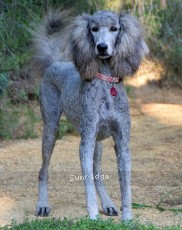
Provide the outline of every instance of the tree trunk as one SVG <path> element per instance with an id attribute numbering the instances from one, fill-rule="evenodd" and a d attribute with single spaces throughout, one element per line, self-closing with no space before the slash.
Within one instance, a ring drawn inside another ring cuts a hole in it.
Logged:
<path id="1" fill-rule="evenodd" d="M 160 5 L 162 9 L 163 9 L 167 8 L 167 0 L 160 0 Z"/>

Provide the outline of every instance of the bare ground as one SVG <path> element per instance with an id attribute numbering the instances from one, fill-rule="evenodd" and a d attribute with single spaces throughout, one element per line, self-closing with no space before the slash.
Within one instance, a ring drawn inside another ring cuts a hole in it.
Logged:
<path id="1" fill-rule="evenodd" d="M 174 190 L 170 195 L 166 197 L 160 206 L 167 208 L 182 208 L 182 99 L 182 91 L 177 88 L 165 88 L 161 89 L 154 84 L 147 84 L 146 80 L 154 81 L 159 78 L 160 70 L 155 71 L 157 67 L 149 64 L 150 69 L 141 71 L 135 78 L 127 83 L 135 88 L 130 91 L 130 98 L 132 125 L 131 140 L 132 164 L 132 186 L 133 202 L 152 206 L 154 208 L 133 209 L 134 217 L 139 219 L 142 223 L 152 223 L 158 226 L 171 225 L 178 224 L 182 226 L 182 212 L 177 213 L 167 210 L 162 212 L 155 208 L 164 195 Z M 0 225 L 10 224 L 13 218 L 20 222 L 24 219 L 26 211 L 29 217 L 35 219 L 35 207 L 37 199 L 37 189 L 38 173 L 41 163 L 41 138 L 31 140 L 4 141 L 0 142 Z M 85 199 L 83 182 L 77 180 L 77 176 L 81 175 L 78 150 L 79 146 L 79 137 L 75 136 L 67 136 L 63 139 L 57 141 L 50 167 L 49 190 L 50 203 L 52 210 L 51 215 L 55 217 L 68 217 L 72 218 L 86 216 Z M 114 201 L 119 209 L 120 205 L 120 196 L 115 155 L 113 149 L 113 142 L 111 138 L 104 142 L 104 151 L 102 163 L 104 176 L 109 176 L 109 179 L 104 179 L 108 191 Z M 120 217 L 113 217 L 115 221 L 119 221 Z M 101 217 L 106 218 L 112 217 L 106 217 L 101 213 Z"/>

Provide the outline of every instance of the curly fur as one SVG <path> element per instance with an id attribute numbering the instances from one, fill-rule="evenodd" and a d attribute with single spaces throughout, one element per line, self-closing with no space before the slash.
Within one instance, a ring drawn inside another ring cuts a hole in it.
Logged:
<path id="1" fill-rule="evenodd" d="M 50 11 L 43 21 L 42 25 L 39 25 L 34 35 L 35 39 L 35 51 L 36 49 L 35 57 L 44 70 L 51 63 L 58 61 L 73 61 L 80 74 L 83 79 L 93 79 L 99 70 L 100 62 L 99 58 L 95 54 L 94 45 L 89 25 L 89 23 L 92 19 L 92 16 L 84 14 L 75 18 L 72 23 L 70 18 L 68 17 L 69 13 L 68 11 L 58 12 Z M 139 22 L 135 17 L 128 14 L 124 14 L 118 15 L 110 11 L 105 11 L 108 15 L 108 12 L 113 16 L 118 17 L 120 25 L 120 31 L 117 37 L 114 53 L 109 62 L 109 63 L 112 68 L 113 75 L 120 77 L 122 79 L 127 76 L 131 76 L 137 71 L 142 59 L 147 55 L 149 51 L 147 46 L 143 39 L 143 31 Z"/>
<path id="2" fill-rule="evenodd" d="M 144 41 L 142 37 L 142 30 L 141 26 L 134 16 L 133 18 L 133 16 L 126 14 L 121 14 L 120 17 L 120 24 L 121 28 L 120 31 L 116 45 L 115 54 L 114 54 L 112 59 L 111 60 L 111 65 L 113 69 L 115 75 L 122 78 L 126 76 L 130 76 L 132 75 L 137 71 L 142 59 L 143 59 L 146 54 L 148 54 L 148 48 Z"/>
<path id="3" fill-rule="evenodd" d="M 142 37 L 142 30 L 141 26 L 136 18 L 130 15 L 126 14 L 119 15 L 120 28 L 120 32 L 117 38 L 114 54 L 110 60 L 110 64 L 113 70 L 114 75 L 119 77 L 122 79 L 127 76 L 131 76 L 137 71 L 142 59 L 148 52 L 148 48 L 144 41 Z M 89 21 L 91 20 L 91 16 L 87 15 L 82 16 L 77 18 L 76 19 L 73 25 L 72 42 L 72 47 L 73 61 L 75 65 L 78 69 L 80 73 L 81 77 L 88 79 L 93 79 L 99 70 L 99 61 L 94 51 L 94 45 L 91 37 L 89 25 Z"/>
<path id="4" fill-rule="evenodd" d="M 76 19 L 73 24 L 73 28 L 74 28 L 72 35 L 71 48 L 73 49 L 71 50 L 72 56 L 72 60 L 77 68 L 82 78 L 89 79 L 93 79 L 95 75 L 99 70 L 98 60 L 97 59 L 95 55 L 94 49 L 94 45 L 92 40 L 90 32 L 89 25 L 90 16 L 88 15 L 84 15 L 77 18 Z"/>
<path id="5" fill-rule="evenodd" d="M 139 67 L 141 61 L 148 52 L 148 48 L 143 39 L 142 29 L 136 18 L 130 15 L 123 14 L 119 15 L 110 11 L 100 11 L 90 15 L 85 14 L 75 18 L 69 26 L 66 12 L 52 12 L 45 18 L 43 23 L 39 26 L 34 34 L 35 38 L 35 51 L 36 64 L 42 68 L 43 77 L 40 92 L 40 103 L 44 126 L 42 148 L 43 163 L 39 175 L 39 193 L 36 211 L 37 216 L 47 216 L 50 211 L 48 200 L 48 170 L 58 131 L 59 120 L 63 111 L 81 135 L 80 150 L 80 157 L 82 173 L 85 187 L 87 208 L 90 218 L 96 219 L 98 215 L 98 206 L 96 190 L 101 200 L 102 209 L 105 214 L 113 216 L 119 214 L 116 207 L 107 193 L 103 182 L 100 178 L 92 180 L 97 174 L 101 175 L 101 169 L 100 165 L 102 152 L 102 140 L 112 136 L 115 144 L 115 150 L 117 158 L 119 179 L 122 192 L 122 220 L 128 220 L 132 218 L 131 203 L 131 160 L 129 148 L 130 130 L 130 117 L 127 96 L 121 80 L 119 83 L 112 83 L 96 78 L 97 72 L 112 77 L 114 76 L 122 79 L 127 76 L 133 75 Z M 110 94 L 111 87 L 115 87 L 117 94 L 115 97 Z"/>
<path id="6" fill-rule="evenodd" d="M 69 37 L 69 33 L 64 33 L 63 31 L 69 30 L 69 26 L 71 18 L 68 16 L 70 12 L 68 11 L 56 11 L 50 10 L 46 16 L 45 15 L 44 19 L 41 24 L 35 25 L 35 30 L 31 32 L 33 36 L 34 40 L 34 61 L 39 67 L 42 76 L 44 75 L 45 69 L 53 63 L 59 61 L 65 61 L 69 60 L 68 53 L 68 48 L 64 48 L 67 46 L 67 41 Z"/>

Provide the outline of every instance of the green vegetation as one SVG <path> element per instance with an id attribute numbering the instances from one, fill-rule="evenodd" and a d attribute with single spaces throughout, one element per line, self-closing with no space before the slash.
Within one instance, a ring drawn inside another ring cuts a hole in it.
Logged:
<path id="1" fill-rule="evenodd" d="M 35 79 L 35 75 L 31 73 L 29 65 L 31 61 L 32 49 L 32 43 L 31 36 L 29 32 L 33 24 L 39 22 L 43 16 L 50 7 L 72 9 L 72 14 L 76 15 L 85 12 L 92 13 L 97 10 L 104 9 L 110 9 L 118 11 L 122 10 L 128 12 L 137 16 L 145 27 L 146 37 L 151 53 L 151 57 L 162 64 L 165 70 L 164 79 L 169 78 L 174 82 L 178 83 L 182 86 L 181 64 L 182 62 L 182 16 L 181 12 L 182 8 L 181 0 L 176 0 L 172 1 L 166 0 L 162 1 L 158 0 L 143 0 L 139 1 L 133 0 L 115 0 L 111 1 L 107 0 L 79 0 L 75 1 L 69 0 L 43 0 L 39 1 L 33 0 L 30 1 L 26 0 L 17 1 L 13 0 L 1 0 L 0 5 L 0 92 L 0 138 L 7 138 L 34 137 L 36 134 L 31 127 L 35 125 L 37 119 L 31 119 L 32 115 L 30 111 L 29 104 L 30 99 L 38 100 L 39 92 L 38 90 L 40 79 Z M 27 122 L 25 122 L 25 133 L 20 135 L 16 135 L 17 129 L 21 125 L 20 118 L 19 104 L 23 104 L 23 108 L 27 106 Z M 73 130 L 69 123 L 66 121 L 61 129 L 60 133 Z M 28 122 L 34 122 L 29 125 Z M 126 89 L 131 92 L 130 88 Z"/>
<path id="2" fill-rule="evenodd" d="M 60 122 L 59 129 L 58 138 L 60 139 L 66 134 L 72 133 L 74 132 L 74 128 L 72 124 L 68 121 L 66 117 L 62 117 Z"/>
<path id="3" fill-rule="evenodd" d="M 2 230 L 6 230 L 10 229 L 15 230 L 31 230 L 29 229 L 36 230 L 55 230 L 59 229 L 64 230 L 87 230 L 98 230 L 102 229 L 107 230 L 116 230 L 120 229 L 125 230 L 157 230 L 161 229 L 166 230 L 180 230 L 180 226 L 176 226 L 166 227 L 160 228 L 150 224 L 148 225 L 144 225 L 136 221 L 130 221 L 123 223 L 119 223 L 121 224 L 115 223 L 112 219 L 104 220 L 100 219 L 96 221 L 88 219 L 86 216 L 85 218 L 77 219 L 74 220 L 65 218 L 63 219 L 47 218 L 43 220 L 35 219 L 37 220 L 28 220 L 28 218 L 25 219 L 23 223 L 19 224 L 17 224 L 14 220 L 10 226 L 6 226 L 2 228 L 0 228 Z"/>
<path id="4" fill-rule="evenodd" d="M 15 105 L 6 99 L 7 100 L 3 100 L 4 104 L 0 104 L 3 109 L 0 109 L 0 138 L 10 139 L 17 138 L 22 138 L 26 139 L 31 138 L 35 138 L 37 137 L 37 133 L 35 131 L 35 126 L 39 121 L 40 123 L 40 116 L 36 116 L 34 109 L 30 105 L 26 104 L 17 104 Z"/>
<path id="5" fill-rule="evenodd" d="M 163 64 L 164 68 L 166 71 L 163 77 L 172 78 L 170 79 L 178 83 L 182 82 L 182 74 L 180 66 L 182 62 L 182 16 L 181 12 L 182 8 L 181 0 L 175 0 L 173 1 L 167 1 L 167 5 L 166 8 L 157 8 L 159 7 L 154 8 L 153 13 L 149 12 L 144 16 L 144 23 L 146 27 L 148 42 L 151 51 L 153 55 L 159 62 Z"/>
<path id="6" fill-rule="evenodd" d="M 90 220 L 86 215 L 86 217 L 75 219 L 63 218 L 65 219 L 56 218 L 52 217 L 48 218 L 31 220 L 28 216 L 28 213 L 25 213 L 25 217 L 23 222 L 22 223 L 18 223 L 14 220 L 12 220 L 11 224 L 4 227 L 0 228 L 0 230 L 6 230 L 10 229 L 15 230 L 31 230 L 29 229 L 36 230 L 55 230 L 59 229 L 66 230 L 70 229 L 71 230 L 78 230 L 76 229 L 83 230 L 87 229 L 94 230 L 98 230 L 102 229 L 107 230 L 116 230 L 120 229 L 125 230 L 176 230 L 181 230 L 181 227 L 179 225 L 160 227 L 158 227 L 152 224 L 143 224 L 137 219 L 130 221 L 118 223 L 114 222 L 114 219 L 105 219 L 105 220 L 99 217 L 98 221 Z M 161 211 L 164 211 L 169 210 L 174 212 L 177 214 L 181 212 L 182 212 L 182 209 L 172 208 L 163 208 L 162 205 L 163 201 L 164 203 L 165 198 L 167 198 L 171 195 L 179 191 L 176 189 L 165 194 L 156 206 L 153 206 L 144 204 L 132 203 L 132 209 L 133 209 L 155 208 Z"/>

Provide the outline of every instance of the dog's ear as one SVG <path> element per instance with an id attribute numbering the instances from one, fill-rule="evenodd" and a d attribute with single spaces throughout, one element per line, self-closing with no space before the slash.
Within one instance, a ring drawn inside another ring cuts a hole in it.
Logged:
<path id="1" fill-rule="evenodd" d="M 126 76 L 130 76 L 134 74 L 137 70 L 141 62 L 142 58 L 149 53 L 149 50 L 146 44 L 143 39 L 143 31 L 139 22 L 135 17 L 128 14 L 122 14 L 119 16 L 120 26 L 120 30 L 119 34 L 117 38 L 115 51 L 113 56 L 111 60 L 111 64 L 113 68 L 114 72 L 115 75 L 121 78 L 123 78 Z"/>
<path id="2" fill-rule="evenodd" d="M 94 46 L 91 35 L 89 26 L 90 16 L 86 14 L 80 16 L 75 19 L 73 23 L 73 27 L 71 45 L 71 50 L 72 60 L 74 63 L 79 72 L 81 77 L 85 79 L 93 79 L 98 70 L 98 64 L 97 64 L 94 50 Z"/>

